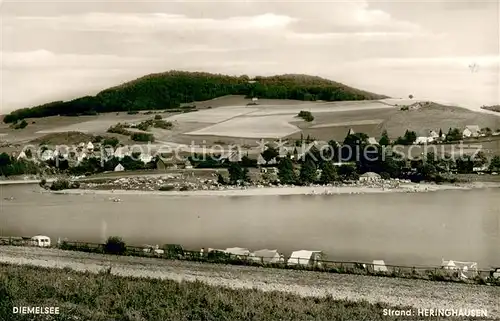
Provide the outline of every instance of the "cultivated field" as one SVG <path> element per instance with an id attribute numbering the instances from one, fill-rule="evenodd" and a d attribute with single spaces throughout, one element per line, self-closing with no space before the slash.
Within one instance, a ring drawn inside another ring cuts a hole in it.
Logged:
<path id="1" fill-rule="evenodd" d="M 432 103 L 415 110 L 403 111 L 395 105 L 403 105 L 418 102 L 407 99 L 388 99 L 377 101 L 313 102 L 282 100 L 259 100 L 258 105 L 246 106 L 250 100 L 240 96 L 227 96 L 208 101 L 192 103 L 200 110 L 194 112 L 175 114 L 162 113 L 163 118 L 173 122 L 174 126 L 171 130 L 153 128 L 149 130 L 155 137 L 156 143 L 163 144 L 175 143 L 189 145 L 193 143 L 198 145 L 235 144 L 256 146 L 259 139 L 297 139 L 308 136 L 320 140 L 331 140 L 342 141 L 349 129 L 359 132 L 363 132 L 378 139 L 384 129 L 388 131 L 389 136 L 393 139 L 403 135 L 407 129 L 416 131 L 419 136 L 427 135 L 431 130 L 447 132 L 450 127 L 463 128 L 467 125 L 478 125 L 482 128 L 488 127 L 494 130 L 500 128 L 500 117 L 456 107 L 448 107 Z M 50 133 L 77 131 L 89 134 L 104 134 L 109 127 L 119 122 L 135 122 L 152 118 L 154 115 L 129 115 L 123 112 L 105 114 L 94 116 L 66 117 L 52 117 L 28 120 L 29 125 L 24 129 L 18 130 L 10 129 L 5 123 L 0 126 L 1 141 L 13 143 L 25 143 Z M 315 119 L 311 122 L 306 122 L 296 116 L 302 110 L 310 111 Z M 132 143 L 127 136 L 113 134 L 124 144 Z"/>
<path id="2" fill-rule="evenodd" d="M 500 307 L 498 303 L 500 288 L 496 287 L 393 278 L 334 274 L 302 271 L 271 269 L 243 266 L 233 266 L 143 258 L 99 255 L 48 249 L 1 246 L 0 251 L 0 262 L 16 264 L 28 264 L 45 267 L 71 268 L 80 271 L 98 272 L 111 267 L 111 274 L 123 276 L 148 277 L 181 281 L 200 281 L 209 285 L 238 289 L 258 289 L 266 292 L 277 291 L 290 293 L 305 297 L 323 298 L 328 295 L 335 299 L 354 301 L 367 301 L 371 303 L 383 303 L 395 306 L 409 306 L 417 308 L 456 308 L 487 309 L 490 317 L 500 317 Z"/>
<path id="3" fill-rule="evenodd" d="M 236 118 L 191 132 L 185 134 L 187 135 L 206 136 L 240 137 L 245 138 L 269 138 L 278 139 L 292 134 L 296 132 L 300 132 L 299 128 L 289 123 L 295 120 L 293 115 L 286 115 L 282 116 L 245 117 Z"/>

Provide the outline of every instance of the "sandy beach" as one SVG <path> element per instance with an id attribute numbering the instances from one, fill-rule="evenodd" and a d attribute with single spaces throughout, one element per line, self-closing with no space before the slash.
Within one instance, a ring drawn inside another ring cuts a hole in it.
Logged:
<path id="1" fill-rule="evenodd" d="M 50 193 L 80 195 L 84 194 L 107 195 L 151 195 L 174 196 L 260 196 L 271 195 L 275 196 L 298 195 L 330 195 L 353 194 L 385 193 L 398 192 L 402 193 L 423 192 L 431 192 L 447 190 L 467 190 L 475 188 L 495 188 L 500 187 L 499 183 L 472 183 L 461 185 L 456 185 L 416 184 L 409 183 L 405 184 L 401 184 L 399 188 L 389 188 L 358 186 L 295 186 L 273 187 L 250 187 L 242 189 L 206 190 L 176 191 L 157 191 L 123 190 L 119 189 L 111 190 L 94 190 L 76 189 L 60 191 L 54 191 Z"/>

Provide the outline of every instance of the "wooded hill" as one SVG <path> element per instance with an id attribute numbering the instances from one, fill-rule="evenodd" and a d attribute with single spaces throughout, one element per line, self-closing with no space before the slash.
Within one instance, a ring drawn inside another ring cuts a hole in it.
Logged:
<path id="1" fill-rule="evenodd" d="M 4 123 L 12 123 L 25 118 L 36 118 L 59 115 L 69 116 L 90 115 L 107 112 L 150 110 L 178 108 L 181 103 L 188 103 L 207 100 L 227 95 L 244 95 L 248 97 L 254 97 L 272 99 L 286 99 L 312 101 L 316 100 L 333 101 L 380 99 L 387 97 L 346 86 L 346 85 L 322 78 L 313 76 L 292 74 L 267 77 L 258 77 L 251 79 L 245 75 L 237 77 L 225 75 L 196 72 L 170 71 L 165 73 L 151 74 L 134 80 L 102 91 L 95 96 L 87 96 L 68 101 L 57 101 L 29 108 L 20 109 L 12 112 L 4 117 Z"/>

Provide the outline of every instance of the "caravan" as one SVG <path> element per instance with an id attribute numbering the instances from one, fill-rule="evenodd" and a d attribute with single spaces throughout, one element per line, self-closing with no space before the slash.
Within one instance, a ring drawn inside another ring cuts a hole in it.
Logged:
<path id="1" fill-rule="evenodd" d="M 50 247 L 51 245 L 51 241 L 49 237 L 40 235 L 36 235 L 38 236 L 34 236 L 30 239 L 30 243 L 32 246 L 43 247 Z"/>

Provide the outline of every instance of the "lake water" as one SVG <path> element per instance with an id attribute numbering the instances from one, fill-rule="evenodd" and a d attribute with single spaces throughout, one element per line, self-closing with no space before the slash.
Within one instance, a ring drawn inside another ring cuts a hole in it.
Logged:
<path id="1" fill-rule="evenodd" d="M 331 260 L 350 260 L 369 261 L 383 258 L 387 264 L 439 265 L 442 258 L 463 261 L 477 261 L 481 269 L 494 265 L 500 266 L 500 189 L 454 190 L 426 193 L 394 193 L 355 195 L 313 196 L 241 196 L 237 197 L 203 196 L 175 197 L 156 195 L 120 195 L 122 203 L 111 202 L 108 195 L 70 195 L 40 194 L 41 189 L 35 185 L 1 186 L 0 235 L 32 236 L 37 234 L 48 235 L 56 241 L 58 237 L 84 241 L 101 242 L 109 236 L 118 235 L 131 244 L 151 244 L 178 243 L 189 249 L 238 247 L 246 247 L 252 250 L 265 248 L 277 249 L 288 255 L 292 250 L 307 249 L 324 251 Z M 15 200 L 2 200 L 13 195 Z"/>

